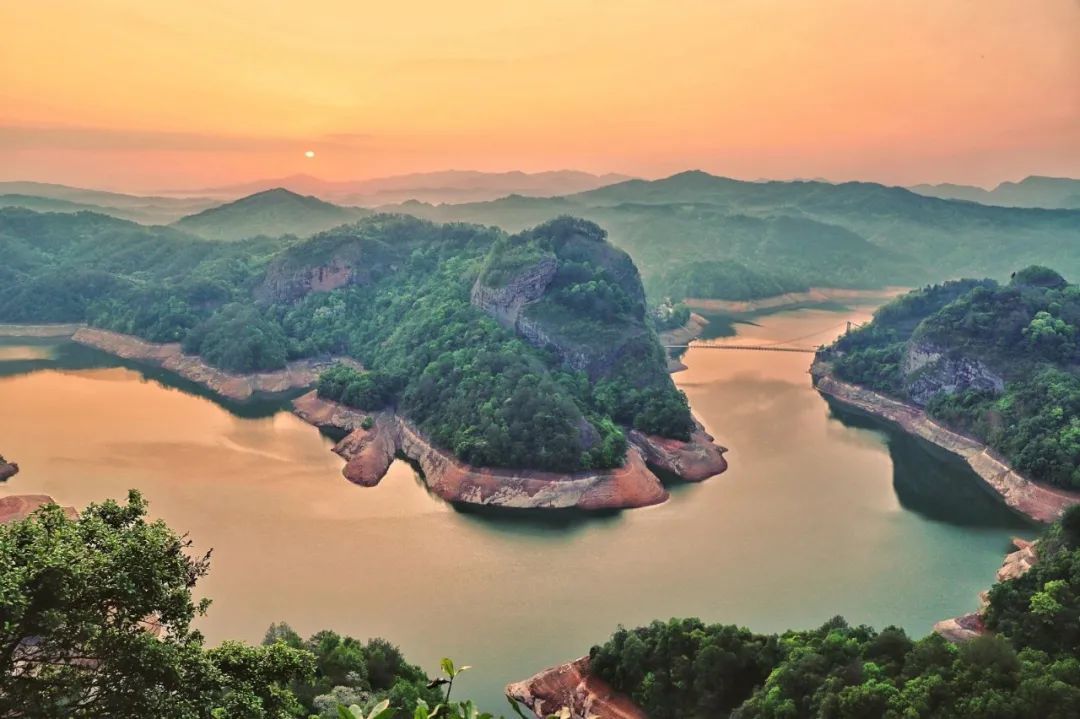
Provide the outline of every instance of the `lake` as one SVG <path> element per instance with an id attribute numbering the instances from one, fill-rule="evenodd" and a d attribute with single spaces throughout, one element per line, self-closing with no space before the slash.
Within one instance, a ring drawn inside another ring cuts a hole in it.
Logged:
<path id="1" fill-rule="evenodd" d="M 214 603 L 199 625 L 211 642 L 234 638 L 257 642 L 272 621 L 286 620 L 305 636 L 324 627 L 361 637 L 385 636 L 432 674 L 444 654 L 475 667 L 460 680 L 461 693 L 501 712 L 503 684 L 583 654 L 617 628 L 675 616 L 693 616 L 768 631 L 815 626 L 840 613 L 854 623 L 896 624 L 921 637 L 935 621 L 977 608 L 977 593 L 991 584 L 1012 535 L 1030 537 L 1038 531 L 989 497 L 965 466 L 927 445 L 827 403 L 809 384 L 809 354 L 691 348 L 683 358 L 689 369 L 674 376 L 700 419 L 729 451 L 730 470 L 701 484 L 675 486 L 667 504 L 605 516 L 493 516 L 462 512 L 431 496 L 409 466 L 398 461 L 377 488 L 362 488 L 344 480 L 331 440 L 289 413 L 281 402 L 226 406 L 161 372 L 120 365 L 116 360 L 65 342 L 0 339 L 0 451 L 24 471 L 0 487 L 0 494 L 45 493 L 76 507 L 139 488 L 150 502 L 151 513 L 194 538 L 198 549 L 214 548 L 210 574 L 198 589 Z M 872 307 L 791 310 L 757 318 L 723 342 L 757 344 L 800 338 L 800 344 L 818 344 L 838 335 L 847 320 L 865 322 Z"/>

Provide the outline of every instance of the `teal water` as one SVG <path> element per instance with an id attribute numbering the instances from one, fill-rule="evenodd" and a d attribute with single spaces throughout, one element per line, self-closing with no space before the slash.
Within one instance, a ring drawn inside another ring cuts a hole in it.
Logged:
<path id="1" fill-rule="evenodd" d="M 1031 536 L 1038 531 L 999 505 L 961 464 L 935 449 L 826 402 L 809 384 L 809 355 L 691 348 L 683 357 L 690 369 L 675 376 L 697 414 L 729 452 L 730 471 L 701 484 L 675 486 L 667 504 L 608 516 L 511 517 L 459 512 L 428 494 L 409 467 L 399 461 L 376 489 L 353 486 L 340 477 L 341 461 L 329 451 L 332 441 L 273 403 L 225 406 L 163 373 L 147 372 L 65 343 L 6 340 L 0 346 L 0 452 L 21 464 L 23 472 L 0 488 L 0 493 L 45 492 L 66 504 L 82 505 L 138 487 L 150 499 L 152 512 L 194 537 L 198 548 L 214 547 L 212 572 L 199 589 L 215 601 L 199 625 L 213 643 L 229 637 L 258 642 L 269 623 L 285 619 L 304 635 L 325 627 L 362 637 L 385 635 L 431 672 L 444 654 L 475 667 L 461 682 L 463 692 L 500 711 L 502 685 L 551 664 L 579 656 L 621 625 L 690 614 L 767 631 L 816 625 L 836 614 L 875 625 L 896 624 L 922 636 L 936 620 L 974 609 L 978 592 L 991 583 L 1011 535 Z M 810 342 L 824 342 L 848 320 L 863 321 L 867 308 L 841 311 L 800 310 L 759 317 L 725 342 L 757 344 L 814 334 Z"/>

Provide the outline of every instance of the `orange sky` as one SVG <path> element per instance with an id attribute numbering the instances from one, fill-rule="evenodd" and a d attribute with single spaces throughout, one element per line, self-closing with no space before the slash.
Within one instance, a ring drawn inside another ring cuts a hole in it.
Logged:
<path id="1" fill-rule="evenodd" d="M 1035 173 L 1080 176 L 1080 2 L 1073 0 L 459 0 L 412 1 L 318 0 L 3 0 L 0 11 L 0 179 L 29 179 L 132 190 L 195 187 L 304 172 L 329 179 L 355 179 L 394 173 L 451 168 L 532 171 L 565 167 L 657 177 L 693 167 L 736 177 L 868 179 L 892 183 L 951 181 L 991 184 Z"/>

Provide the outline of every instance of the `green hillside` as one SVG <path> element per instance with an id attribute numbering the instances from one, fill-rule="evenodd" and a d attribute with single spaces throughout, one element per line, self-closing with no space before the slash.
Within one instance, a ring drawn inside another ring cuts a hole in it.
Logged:
<path id="1" fill-rule="evenodd" d="M 259 236 L 275 237 L 285 235 L 305 237 L 332 227 L 354 221 L 371 213 L 363 209 L 341 207 L 310 196 L 304 196 L 279 188 L 257 193 L 183 218 L 174 223 L 175 228 L 212 240 L 233 241 Z"/>
<path id="2" fill-rule="evenodd" d="M 845 335 L 824 353 L 839 377 L 926 407 L 929 414 L 965 433 L 973 434 L 1004 454 L 1018 470 L 1036 479 L 1071 488 L 1080 488 L 1080 286 L 1068 283 L 1053 270 L 1034 266 L 1016 273 L 1005 286 L 992 280 L 951 282 L 917 290 L 879 309 L 871 323 Z"/>
<path id="3" fill-rule="evenodd" d="M 604 231 L 590 223 L 565 217 L 512 237 L 494 228 L 456 224 L 438 225 L 407 216 L 378 215 L 301 240 L 263 237 L 227 243 L 198 239 L 169 228 L 148 228 L 96 214 L 40 214 L 18 209 L 0 209 L 0 322 L 83 322 L 157 341 L 182 341 L 184 349 L 225 370 L 245 372 L 279 369 L 292 358 L 349 354 L 373 371 L 363 375 L 343 368 L 330 372 L 319 386 L 321 394 L 371 411 L 392 403 L 440 445 L 473 464 L 568 471 L 620 465 L 626 449 L 625 427 L 687 440 L 693 427 L 686 399 L 666 374 L 664 353 L 645 320 L 644 292 L 632 260 L 605 240 Z M 521 272 L 534 278 L 524 287 Z"/>

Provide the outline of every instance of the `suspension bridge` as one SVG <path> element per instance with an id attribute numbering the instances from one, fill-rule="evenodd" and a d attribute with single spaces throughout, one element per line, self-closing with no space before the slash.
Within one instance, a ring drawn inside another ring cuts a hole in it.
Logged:
<path id="1" fill-rule="evenodd" d="M 704 340 L 694 340 L 688 344 L 682 344 L 664 345 L 665 349 L 681 349 L 690 347 L 708 349 L 748 351 L 786 352 L 797 353 L 816 353 L 820 347 L 813 347 L 796 344 L 802 341 L 821 335 L 832 332 L 841 327 L 846 327 L 845 333 L 862 325 L 849 321 L 841 323 L 813 333 L 785 340 L 760 344 L 734 344 L 730 342 L 730 338 L 723 338 Z"/>

